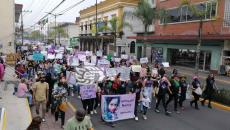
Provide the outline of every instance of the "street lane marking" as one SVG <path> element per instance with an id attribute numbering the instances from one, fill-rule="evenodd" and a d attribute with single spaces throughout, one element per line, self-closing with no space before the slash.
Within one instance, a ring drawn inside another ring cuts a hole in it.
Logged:
<path id="1" fill-rule="evenodd" d="M 69 102 L 67 102 L 68 106 L 70 107 L 73 112 L 76 112 L 76 108 Z"/>

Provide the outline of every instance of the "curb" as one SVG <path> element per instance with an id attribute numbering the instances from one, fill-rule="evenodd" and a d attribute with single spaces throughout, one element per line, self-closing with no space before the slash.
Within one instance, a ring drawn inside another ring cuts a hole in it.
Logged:
<path id="1" fill-rule="evenodd" d="M 26 102 L 27 110 L 29 114 L 29 121 L 31 124 L 32 120 L 32 114 L 29 106 L 29 102 L 27 98 L 25 98 Z"/>
<path id="2" fill-rule="evenodd" d="M 229 111 L 230 113 L 230 107 L 229 107 L 225 105 L 220 104 L 216 102 L 211 102 L 211 103 L 214 107 L 222 110 Z"/>

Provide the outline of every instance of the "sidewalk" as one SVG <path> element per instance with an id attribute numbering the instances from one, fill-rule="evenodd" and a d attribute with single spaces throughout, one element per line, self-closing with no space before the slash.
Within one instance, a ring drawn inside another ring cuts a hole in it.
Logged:
<path id="1" fill-rule="evenodd" d="M 16 96 L 12 95 L 13 91 L 13 87 L 12 85 L 8 85 L 8 89 L 5 91 L 3 91 L 3 87 L 4 83 L 1 83 L 1 93 L 2 99 L 0 99 L 0 107 L 1 107 L 5 108 L 6 112 L 6 130 L 24 130 L 27 128 L 31 121 L 31 115 L 30 110 L 28 106 L 28 101 L 24 98 L 17 98 Z"/>
<path id="2" fill-rule="evenodd" d="M 176 66 L 171 66 L 171 67 L 166 69 L 167 71 L 172 72 L 174 68 L 178 70 L 179 74 L 182 74 L 188 76 L 194 76 L 195 69 L 186 67 Z M 218 83 L 219 82 L 223 83 L 228 84 L 230 85 L 230 77 L 219 75 L 215 75 L 215 79 Z M 203 72 L 199 71 L 199 77 L 204 80 L 205 79 L 206 79 L 209 73 L 207 72 Z"/>
<path id="3" fill-rule="evenodd" d="M 41 130 L 64 130 L 61 127 L 61 121 L 60 117 L 56 123 L 54 115 L 52 115 L 50 111 L 47 113 L 46 114 L 46 118 L 45 116 L 46 122 L 42 122 L 41 126 Z M 65 124 L 66 122 L 69 118 L 70 118 L 76 114 L 71 110 L 70 106 L 65 114 Z M 35 106 L 33 106 L 31 112 L 32 110 L 32 117 L 38 116 L 37 115 L 35 111 Z M 41 108 L 40 110 L 40 117 L 41 115 Z"/>

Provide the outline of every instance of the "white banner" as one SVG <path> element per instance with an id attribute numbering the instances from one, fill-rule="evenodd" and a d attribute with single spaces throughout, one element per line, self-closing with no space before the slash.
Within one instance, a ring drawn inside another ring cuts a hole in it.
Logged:
<path id="1" fill-rule="evenodd" d="M 72 85 L 76 85 L 76 73 L 75 72 L 67 71 L 66 72 L 67 82 Z"/>
<path id="2" fill-rule="evenodd" d="M 141 70 L 141 65 L 132 65 L 131 67 L 133 72 L 140 72 Z"/>
<path id="3" fill-rule="evenodd" d="M 140 61 L 141 65 L 142 64 L 148 63 L 148 58 L 146 56 L 145 58 L 141 58 Z"/>
<path id="4" fill-rule="evenodd" d="M 121 55 L 121 59 L 128 59 L 129 56 L 127 55 Z"/>
<path id="5" fill-rule="evenodd" d="M 134 113 L 135 103 L 135 99 L 136 95 L 134 94 L 127 94 L 123 95 L 102 95 L 101 102 L 102 106 L 101 104 L 102 117 L 104 121 L 108 122 L 112 122 L 120 120 L 123 120 L 133 118 L 135 117 Z"/>

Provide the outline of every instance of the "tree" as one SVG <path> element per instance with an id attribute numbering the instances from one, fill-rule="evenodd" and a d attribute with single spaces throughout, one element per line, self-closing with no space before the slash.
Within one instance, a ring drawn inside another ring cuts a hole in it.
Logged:
<path id="1" fill-rule="evenodd" d="M 132 27 L 130 26 L 131 25 L 123 21 L 123 15 L 121 18 L 115 17 L 111 17 L 113 18 L 108 21 L 109 25 L 107 24 L 102 25 L 104 26 L 99 27 L 99 32 L 108 31 L 110 31 L 113 36 L 114 42 L 114 52 L 116 52 L 116 45 L 117 47 L 116 42 L 117 36 L 122 37 L 123 33 L 122 29 L 126 26 L 131 28 L 132 30 Z M 117 35 L 118 34 L 120 35 Z"/>
<path id="2" fill-rule="evenodd" d="M 147 0 L 140 0 L 140 2 L 139 2 L 137 7 L 136 8 L 133 12 L 125 12 L 125 16 L 129 17 L 133 17 L 137 19 L 141 20 L 144 26 L 144 37 L 146 37 L 148 35 L 149 31 L 149 26 L 153 24 L 154 20 L 155 20 L 159 17 L 158 16 L 157 10 L 152 8 L 150 4 Z M 146 38 L 144 38 L 144 56 L 146 56 L 146 42 L 145 44 Z"/>
<path id="3" fill-rule="evenodd" d="M 49 33 L 49 37 L 53 38 L 53 39 L 57 38 L 55 37 L 58 36 L 58 40 L 59 42 L 58 43 L 60 44 L 60 39 L 61 37 L 65 38 L 69 36 L 68 35 L 63 28 L 64 27 L 54 27 L 54 30 L 53 31 Z"/>
<path id="4" fill-rule="evenodd" d="M 31 33 L 29 37 L 34 40 L 40 40 L 44 38 L 44 34 L 39 31 L 40 30 L 36 30 L 32 32 Z"/>
<path id="5" fill-rule="evenodd" d="M 198 37 L 198 42 L 196 50 L 196 59 L 195 72 L 198 76 L 199 64 L 199 62 L 201 49 L 202 39 L 203 24 L 204 18 L 205 20 L 205 15 L 210 11 L 211 7 L 211 5 L 208 5 L 207 7 L 202 3 L 199 5 L 203 8 L 201 9 L 196 8 L 193 4 L 192 5 L 190 0 L 182 0 L 181 3 L 181 7 L 186 6 L 188 6 L 188 8 L 193 14 L 194 15 L 198 17 L 199 17 L 200 21 L 199 19 Z M 216 2 L 217 4 L 218 0 L 209 0 L 209 2 Z"/>

